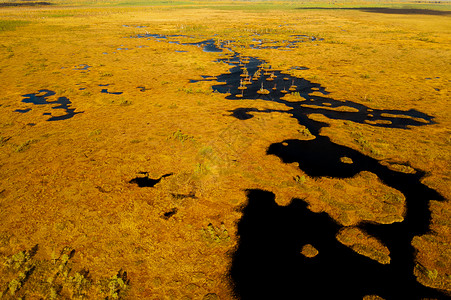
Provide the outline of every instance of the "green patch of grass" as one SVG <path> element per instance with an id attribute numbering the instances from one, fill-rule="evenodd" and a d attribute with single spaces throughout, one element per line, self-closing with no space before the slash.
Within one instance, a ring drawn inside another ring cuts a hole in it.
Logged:
<path id="1" fill-rule="evenodd" d="M 366 102 L 373 102 L 373 99 L 367 95 L 365 95 L 362 100 Z"/>
<path id="2" fill-rule="evenodd" d="M 197 174 L 203 174 L 208 173 L 209 169 L 206 165 L 201 163 L 197 163 L 195 167 L 194 172 Z"/>
<path id="3" fill-rule="evenodd" d="M 15 152 L 19 152 L 17 153 L 23 152 L 29 149 L 32 143 L 34 143 L 38 141 L 34 139 L 30 139 L 16 147 Z"/>
<path id="4" fill-rule="evenodd" d="M 0 274 L 2 274 L 2 278 L 0 278 L 0 299 L 26 299 L 25 296 L 31 293 L 38 299 L 61 299 L 65 298 L 72 299 L 126 299 L 127 293 L 130 285 L 130 281 L 127 277 L 127 273 L 121 269 L 117 274 L 111 277 L 102 277 L 97 280 L 93 279 L 86 268 L 81 268 L 74 263 L 72 259 L 75 254 L 75 250 L 69 247 L 64 247 L 62 251 L 58 253 L 52 252 L 52 259 L 38 259 L 35 255 L 38 250 L 37 245 L 28 251 L 21 251 L 11 256 L 7 257 L 0 255 L 0 260 L 4 262 L 0 267 Z"/>
<path id="5" fill-rule="evenodd" d="M 212 94 L 212 90 L 210 89 L 203 89 L 199 88 L 195 89 L 189 88 L 180 88 L 179 91 L 182 91 L 188 94 L 203 94 L 208 95 Z M 198 67 L 198 69 L 201 68 L 201 69 L 204 67 Z"/>
<path id="6" fill-rule="evenodd" d="M 305 184 L 306 180 L 306 178 L 303 174 L 302 176 L 297 175 L 293 177 L 293 178 L 297 184 L 301 185 Z"/>
<path id="7" fill-rule="evenodd" d="M 359 137 L 354 139 L 354 143 L 355 142 L 360 146 L 362 150 L 368 153 L 370 153 L 377 156 L 381 154 L 379 150 L 375 149 L 371 143 L 366 140 L 363 136 L 361 136 Z"/>
<path id="8" fill-rule="evenodd" d="M 208 157 L 212 155 L 213 151 L 213 148 L 210 146 L 206 146 L 204 147 L 199 150 L 199 154 L 204 157 Z"/>
<path id="9" fill-rule="evenodd" d="M 99 75 L 102 77 L 112 77 L 113 75 L 113 74 L 108 72 L 104 72 Z"/>
<path id="10" fill-rule="evenodd" d="M 172 139 L 177 140 L 183 143 L 183 142 L 188 141 L 195 141 L 194 137 L 183 133 L 182 134 L 181 130 L 178 130 L 174 132 L 168 137 L 168 139 Z"/>
<path id="11" fill-rule="evenodd" d="M 438 43 L 434 40 L 426 37 L 417 37 L 419 38 L 415 38 L 415 39 L 420 41 L 434 43 Z"/>
<path id="12" fill-rule="evenodd" d="M 193 25 L 182 24 L 177 26 L 177 30 L 178 32 L 191 33 L 198 32 L 202 32 L 208 29 L 208 26 L 204 25 L 197 25 L 199 24 Z"/>
<path id="13" fill-rule="evenodd" d="M 217 244 L 226 243 L 230 241 L 230 237 L 226 228 L 223 223 L 219 228 L 215 226 L 210 223 L 206 228 L 202 228 L 201 231 L 201 237 L 210 244 Z"/>
<path id="14" fill-rule="evenodd" d="M 132 101 L 128 100 L 124 100 L 126 99 L 122 100 L 121 101 L 119 105 L 123 106 L 127 106 L 132 105 Z"/>
<path id="15" fill-rule="evenodd" d="M 8 46 L 0 45 L 0 49 L 4 49 L 6 52 L 6 58 L 10 58 L 14 56 L 13 48 L 10 46 Z"/>
<path id="16" fill-rule="evenodd" d="M 308 138 L 314 138 L 315 136 L 311 134 L 311 133 L 308 128 L 301 128 L 303 129 L 299 129 L 298 132 L 302 134 L 304 136 Z"/>
<path id="17" fill-rule="evenodd" d="M 303 97 L 301 97 L 299 92 L 296 92 L 292 93 L 292 96 L 295 98 L 301 99 Z"/>
<path id="18" fill-rule="evenodd" d="M 424 42 L 435 43 L 437 43 L 438 42 L 434 40 L 424 33 L 421 33 L 419 34 L 410 38 L 413 40 L 416 40 Z"/>
<path id="19" fill-rule="evenodd" d="M 31 22 L 28 21 L 16 20 L 0 20 L 0 32 L 5 31 L 9 31 L 16 30 L 17 27 L 19 27 L 27 25 Z"/>
<path id="20" fill-rule="evenodd" d="M 431 270 L 427 268 L 419 263 L 416 264 L 416 269 L 418 270 L 425 275 L 431 280 L 432 280 L 436 279 L 438 275 L 438 271 L 435 269 Z"/>
<path id="21" fill-rule="evenodd" d="M 357 138 L 354 141 L 358 144 L 364 149 L 369 148 L 369 142 L 362 136 Z"/>
<path id="22" fill-rule="evenodd" d="M 105 283 L 108 289 L 108 293 L 107 291 L 108 297 L 105 298 L 107 299 L 124 299 L 124 296 L 126 292 L 129 287 L 129 279 L 127 279 L 127 273 L 124 271 L 120 270 L 117 275 L 115 275 L 106 281 Z"/>
<path id="23" fill-rule="evenodd" d="M 335 40 L 330 40 L 326 39 L 325 38 L 324 43 L 333 44 L 344 44 L 344 42 Z"/>
<path id="24" fill-rule="evenodd" d="M 102 131 L 99 129 L 97 129 L 92 131 L 89 133 L 89 137 L 90 136 L 100 135 Z"/>
<path id="25" fill-rule="evenodd" d="M 309 80 L 317 80 L 320 78 L 316 75 L 311 75 L 313 76 L 309 76 L 308 79 Z"/>

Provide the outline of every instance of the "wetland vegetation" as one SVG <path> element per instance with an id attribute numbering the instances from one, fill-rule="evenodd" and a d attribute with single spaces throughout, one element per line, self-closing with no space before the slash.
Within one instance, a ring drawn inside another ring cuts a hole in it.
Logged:
<path id="1" fill-rule="evenodd" d="M 451 33 L 449 25 L 451 6 L 446 2 L 283 1 L 251 2 L 178 1 L 86 2 L 76 0 L 41 2 L 7 0 L 0 7 L 0 81 L 3 87 L 0 104 L 0 298 L 96 299 L 257 299 L 300 298 L 394 299 L 449 298 L 451 291 L 451 165 L 451 123 L 449 106 Z"/>

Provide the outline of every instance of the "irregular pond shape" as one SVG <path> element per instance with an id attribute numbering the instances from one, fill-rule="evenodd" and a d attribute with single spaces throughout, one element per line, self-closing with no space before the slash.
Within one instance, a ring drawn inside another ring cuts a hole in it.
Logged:
<path id="1" fill-rule="evenodd" d="M 26 97 L 21 102 L 27 103 L 31 103 L 37 105 L 45 105 L 49 104 L 52 105 L 57 104 L 57 106 L 52 106 L 52 109 L 61 109 L 65 110 L 66 114 L 61 116 L 53 116 L 46 121 L 56 121 L 65 120 L 71 118 L 75 115 L 84 112 L 75 112 L 76 109 L 70 108 L 71 101 L 65 97 L 59 97 L 58 99 L 51 101 L 46 98 L 48 98 L 55 95 L 56 93 L 50 90 L 43 89 L 36 93 L 22 95 L 22 97 Z M 47 112 L 42 115 L 53 115 Z"/>
<path id="2" fill-rule="evenodd" d="M 18 109 L 14 110 L 15 112 L 24 113 L 31 111 L 31 108 L 27 109 Z"/>
<path id="3" fill-rule="evenodd" d="M 208 40 L 204 42 L 202 42 L 203 50 L 205 52 L 222 52 L 223 50 L 215 45 L 215 44 L 214 40 Z"/>
<path id="4" fill-rule="evenodd" d="M 174 208 L 170 210 L 169 211 L 164 213 L 162 217 L 163 219 L 167 220 L 171 217 L 176 214 L 178 210 L 177 208 Z"/>
<path id="5" fill-rule="evenodd" d="M 78 66 L 74 67 L 73 71 L 74 70 L 87 70 L 93 66 L 90 66 L 86 64 L 79 64 Z"/>
<path id="6" fill-rule="evenodd" d="M 153 179 L 148 177 L 148 173 L 146 172 L 142 172 L 141 173 L 146 175 L 143 177 L 137 177 L 130 180 L 129 183 L 133 183 L 138 185 L 140 187 L 153 187 L 163 179 L 164 178 L 173 175 L 173 173 L 166 174 L 157 179 Z"/>
<path id="7" fill-rule="evenodd" d="M 108 92 L 108 89 L 102 89 L 101 92 L 102 93 L 117 95 L 120 95 L 124 93 L 122 92 Z"/>
<path id="8" fill-rule="evenodd" d="M 384 265 L 358 254 L 339 242 L 334 238 L 342 227 L 336 223 L 325 213 L 313 213 L 308 208 L 308 204 L 300 199 L 295 199 L 287 206 L 276 205 L 274 193 L 262 190 L 247 190 L 248 201 L 238 225 L 239 245 L 233 257 L 230 275 L 235 285 L 235 293 L 243 299 L 361 299 L 366 295 L 377 295 L 387 299 L 419 299 L 429 297 L 443 298 L 442 294 L 417 282 L 413 274 L 412 253 L 409 243 L 400 249 L 404 251 L 391 253 L 392 263 Z M 301 253 L 303 246 L 310 244 L 320 252 L 314 257 L 308 258 Z M 391 225 L 380 225 L 387 233 L 391 231 Z M 404 243 L 408 238 L 400 236 Z"/>
<path id="9" fill-rule="evenodd" d="M 206 52 L 218 52 L 218 53 L 223 51 L 222 47 L 223 43 L 218 43 L 213 39 L 209 39 L 207 40 L 206 40 L 194 43 L 182 43 L 182 45 L 191 45 L 195 46 L 202 47 L 203 51 Z"/>

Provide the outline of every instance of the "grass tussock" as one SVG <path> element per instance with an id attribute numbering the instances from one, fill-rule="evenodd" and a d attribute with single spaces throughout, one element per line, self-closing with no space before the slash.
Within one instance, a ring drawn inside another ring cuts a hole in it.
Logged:
<path id="1" fill-rule="evenodd" d="M 18 20 L 1 20 L 0 18 L 0 33 L 2 32 L 9 31 L 13 31 L 17 29 L 19 27 L 25 26 L 31 23 L 30 21 Z"/>

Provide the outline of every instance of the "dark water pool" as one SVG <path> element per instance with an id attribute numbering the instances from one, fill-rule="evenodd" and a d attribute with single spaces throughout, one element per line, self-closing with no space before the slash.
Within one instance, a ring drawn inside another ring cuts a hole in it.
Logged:
<path id="1" fill-rule="evenodd" d="M 141 172 L 142 175 L 145 175 L 143 176 L 139 176 L 134 178 L 129 181 L 129 183 L 137 184 L 140 187 L 153 187 L 158 183 L 164 178 L 173 175 L 173 173 L 165 174 L 160 177 L 156 179 L 149 178 L 149 176 L 148 172 Z"/>
<path id="2" fill-rule="evenodd" d="M 73 70 L 87 70 L 92 67 L 92 66 L 85 64 L 80 64 L 77 66 L 75 66 Z"/>
<path id="3" fill-rule="evenodd" d="M 31 108 L 27 109 L 16 109 L 15 112 L 23 113 L 27 113 L 27 112 L 31 111 Z"/>
<path id="4" fill-rule="evenodd" d="M 109 92 L 108 89 L 102 89 L 101 92 L 102 93 L 110 94 L 115 95 L 120 95 L 124 93 L 122 92 Z"/>
<path id="5" fill-rule="evenodd" d="M 21 95 L 25 98 L 21 101 L 24 103 L 31 103 L 35 105 L 49 105 L 53 109 L 61 109 L 65 111 L 65 114 L 60 116 L 54 116 L 49 112 L 43 113 L 43 115 L 48 115 L 53 116 L 46 120 L 48 121 L 58 121 L 65 120 L 71 118 L 77 114 L 84 113 L 82 112 L 74 112 L 77 109 L 71 108 L 71 102 L 68 98 L 64 97 L 59 97 L 55 100 L 49 100 L 49 97 L 54 96 L 56 93 L 50 90 L 43 89 L 36 93 Z M 25 109 L 23 110 L 15 110 L 24 114 L 32 109 Z"/>
<path id="6" fill-rule="evenodd" d="M 388 246 L 391 251 L 391 264 L 384 265 L 356 253 L 336 240 L 335 236 L 342 227 L 336 223 L 325 213 L 314 213 L 309 210 L 307 203 L 300 199 L 294 199 L 289 206 L 278 206 L 275 201 L 275 195 L 269 191 L 259 190 L 247 190 L 248 203 L 243 210 L 243 215 L 238 224 L 239 245 L 234 255 L 230 274 L 235 286 L 235 290 L 240 299 L 361 299 L 366 295 L 378 295 L 386 299 L 418 299 L 427 298 L 445 299 L 444 295 L 433 289 L 425 287 L 418 283 L 413 274 L 412 249 L 410 245 L 412 234 L 407 226 L 401 224 L 378 226 L 382 230 L 390 236 Z M 299 253 L 305 244 L 311 244 L 320 252 L 314 258 L 308 258 Z"/>

